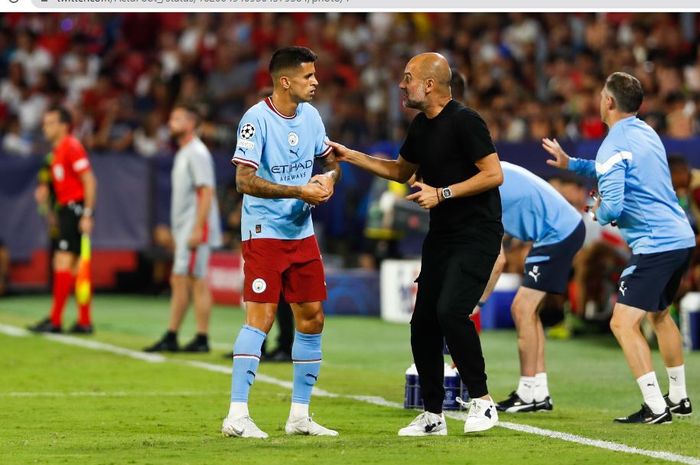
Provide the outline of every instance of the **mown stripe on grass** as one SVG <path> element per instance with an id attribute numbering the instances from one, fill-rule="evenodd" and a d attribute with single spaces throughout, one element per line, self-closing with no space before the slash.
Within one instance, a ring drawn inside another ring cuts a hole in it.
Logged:
<path id="1" fill-rule="evenodd" d="M 700 458 L 682 455 L 664 451 L 647 450 L 609 441 L 592 439 L 572 434 L 510 422 L 499 422 L 498 426 L 511 430 L 608 450 L 616 452 L 639 455 L 662 460 L 690 465 L 700 465 Z M 87 339 L 57 334 L 42 334 L 45 338 L 59 343 L 112 353 L 151 363 L 162 363 L 167 362 L 190 366 L 231 376 L 231 369 L 224 366 L 200 361 L 172 359 L 159 354 L 149 354 L 109 344 Z M 377 396 L 345 395 L 336 394 L 314 387 L 314 395 L 322 397 L 343 398 L 385 407 L 398 408 L 403 408 L 402 404 L 390 401 Z M 258 374 L 255 380 L 291 390 L 293 383 L 262 374 Z M 16 337 L 24 337 L 30 335 L 28 331 L 18 327 L 0 324 L 0 333 Z M 466 413 L 452 412 L 444 412 L 447 417 L 462 421 L 466 419 Z"/>

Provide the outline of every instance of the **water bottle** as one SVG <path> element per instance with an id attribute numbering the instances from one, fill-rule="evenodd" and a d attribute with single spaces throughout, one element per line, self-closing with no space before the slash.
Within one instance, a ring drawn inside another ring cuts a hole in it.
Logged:
<path id="1" fill-rule="evenodd" d="M 444 384 L 445 396 L 443 402 L 443 410 L 459 410 L 459 405 L 456 400 L 460 395 L 461 380 L 458 371 L 447 364 L 444 364 Z"/>
<path id="2" fill-rule="evenodd" d="M 423 406 L 418 374 L 415 364 L 413 364 L 405 371 L 405 391 L 404 408 L 408 409 L 419 408 Z"/>

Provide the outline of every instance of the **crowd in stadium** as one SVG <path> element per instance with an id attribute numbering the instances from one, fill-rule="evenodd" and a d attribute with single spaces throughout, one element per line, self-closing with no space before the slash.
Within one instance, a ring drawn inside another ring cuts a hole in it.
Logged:
<path id="1" fill-rule="evenodd" d="M 5 14 L 0 21 L 0 131 L 4 134 L 2 151 L 24 155 L 40 153 L 39 125 L 42 112 L 56 100 L 69 105 L 77 120 L 76 133 L 91 151 L 132 151 L 147 157 L 170 150 L 165 121 L 174 101 L 197 101 L 206 115 L 204 138 L 211 146 L 230 151 L 234 143 L 232 132 L 242 114 L 271 85 L 266 67 L 272 50 L 282 44 L 306 45 L 320 54 L 318 74 L 321 85 L 315 104 L 325 121 L 330 136 L 356 147 L 387 139 L 399 140 L 413 114 L 402 109 L 397 84 L 407 57 L 425 50 L 441 51 L 468 79 L 468 105 L 480 109 L 496 141 L 524 141 L 555 135 L 559 140 L 602 137 L 605 133 L 597 109 L 597 98 L 605 75 L 623 68 L 641 78 L 646 94 L 641 116 L 661 133 L 676 138 L 688 138 L 700 132 L 700 38 L 696 37 L 698 18 L 693 14 L 592 13 L 582 14 L 456 14 L 450 13 L 284 14 L 190 15 L 185 13 L 84 15 L 67 14 Z"/>

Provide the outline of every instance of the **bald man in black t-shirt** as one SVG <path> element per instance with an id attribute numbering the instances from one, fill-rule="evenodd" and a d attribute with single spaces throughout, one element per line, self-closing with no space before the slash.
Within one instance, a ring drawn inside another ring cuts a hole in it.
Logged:
<path id="1" fill-rule="evenodd" d="M 386 179 L 405 183 L 419 168 L 423 181 L 412 184 L 417 191 L 406 198 L 430 210 L 430 228 L 423 245 L 421 272 L 418 278 L 418 292 L 411 325 L 411 344 L 421 386 L 425 409 L 410 425 L 398 431 L 401 436 L 446 435 L 447 431 L 442 406 L 444 396 L 442 346 L 445 338 L 455 363 L 472 399 L 464 429 L 466 433 L 488 430 L 497 423 L 497 410 L 487 390 L 485 367 L 479 337 L 469 315 L 478 303 L 500 250 L 503 231 L 501 220 L 501 205 L 498 187 L 503 180 L 500 162 L 486 125 L 479 114 L 452 99 L 450 89 L 451 70 L 444 57 L 435 53 L 425 53 L 412 58 L 406 66 L 400 87 L 404 94 L 404 105 L 421 111 L 412 122 L 397 160 L 387 160 L 375 158 L 333 142 L 337 160 L 349 162 Z"/>

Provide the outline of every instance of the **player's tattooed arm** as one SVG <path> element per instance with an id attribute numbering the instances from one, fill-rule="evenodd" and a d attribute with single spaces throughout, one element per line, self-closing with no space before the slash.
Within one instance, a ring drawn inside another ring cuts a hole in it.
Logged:
<path id="1" fill-rule="evenodd" d="M 238 192 L 261 198 L 295 198 L 303 200 L 312 205 L 317 205 L 326 200 L 329 196 L 328 190 L 323 186 L 319 184 L 309 184 L 301 186 L 292 186 L 277 184 L 263 179 L 256 175 L 256 169 L 250 166 L 239 164 L 236 170 L 236 185 Z"/>
<path id="2" fill-rule="evenodd" d="M 341 168 L 339 163 L 336 159 L 333 152 L 328 155 L 320 159 L 322 167 L 323 175 L 327 176 L 333 180 L 333 184 L 337 184 L 341 177 L 342 173 Z"/>
<path id="3" fill-rule="evenodd" d="M 323 173 L 316 175 L 311 178 L 311 183 L 315 183 L 324 187 L 328 192 L 328 199 L 334 194 L 334 185 L 340 180 L 341 174 L 340 166 L 333 153 L 332 152 L 319 160 L 322 165 L 322 169 Z"/>
<path id="4" fill-rule="evenodd" d="M 256 169 L 247 165 L 239 164 L 236 169 L 236 182 L 237 190 L 241 193 L 263 198 L 299 198 L 301 191 L 301 186 L 290 186 L 277 184 L 263 179 L 256 175 Z"/>

